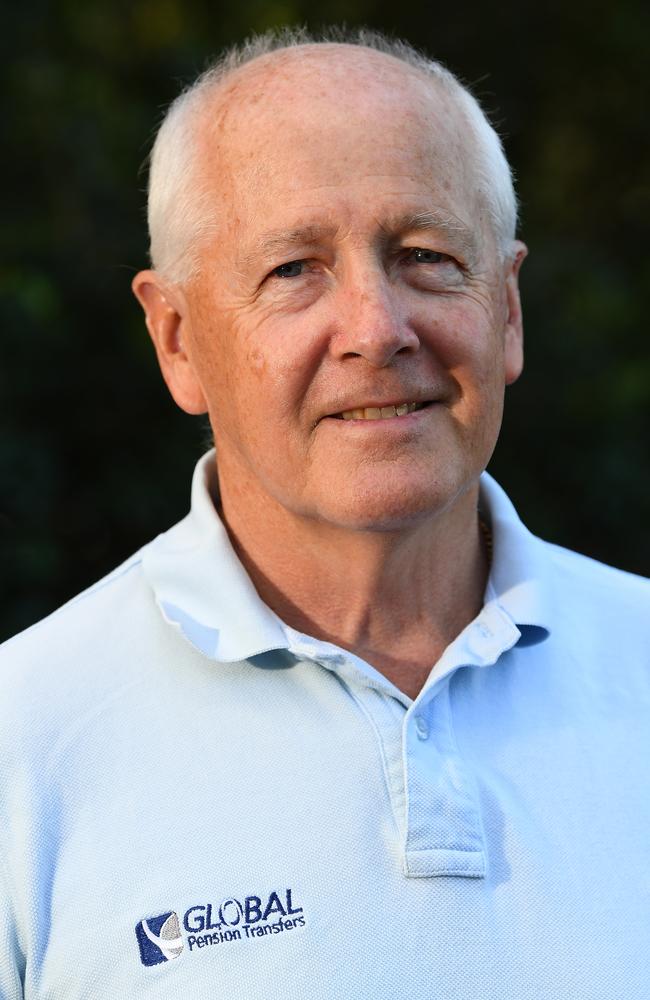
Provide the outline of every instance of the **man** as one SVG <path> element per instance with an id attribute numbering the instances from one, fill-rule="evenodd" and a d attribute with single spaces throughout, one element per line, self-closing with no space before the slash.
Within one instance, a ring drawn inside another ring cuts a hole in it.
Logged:
<path id="1" fill-rule="evenodd" d="M 153 266 L 133 280 L 169 391 L 184 411 L 209 414 L 216 446 L 196 467 L 189 516 L 59 613 L 5 646 L 1 665 L 0 998 L 230 997 L 235 998 L 618 998 L 650 995 L 650 807 L 646 790 L 650 697 L 644 636 L 647 583 L 542 542 L 528 533 L 498 485 L 483 473 L 498 437 L 504 391 L 522 369 L 522 329 L 517 280 L 526 249 L 515 237 L 515 199 L 502 147 L 473 99 L 448 72 L 401 46 L 366 35 L 348 44 L 266 38 L 228 57 L 175 102 L 160 130 L 152 158 L 149 211 Z"/>

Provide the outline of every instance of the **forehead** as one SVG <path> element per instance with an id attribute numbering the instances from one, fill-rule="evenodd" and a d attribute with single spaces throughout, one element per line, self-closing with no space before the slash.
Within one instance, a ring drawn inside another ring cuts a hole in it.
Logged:
<path id="1" fill-rule="evenodd" d="M 468 220 L 476 211 L 470 129 L 456 102 L 438 82 L 396 58 L 357 46 L 321 45 L 284 50 L 260 58 L 234 72 L 208 96 L 198 122 L 199 163 L 203 179 L 219 203 L 219 216 L 244 220 L 266 203 L 265 212 L 303 211 L 312 208 L 322 209 L 331 192 L 332 207 L 343 199 L 353 208 L 370 190 L 386 193 L 386 210 L 392 213 L 436 208 Z"/>
<path id="2" fill-rule="evenodd" d="M 303 95 L 310 101 L 334 99 L 334 105 L 342 110 L 355 106 L 360 93 L 367 99 L 390 100 L 392 94 L 399 101 L 406 93 L 412 103 L 431 98 L 432 90 L 438 90 L 438 99 L 442 98 L 442 89 L 437 86 L 434 77 L 396 57 L 357 45 L 328 43 L 304 45 L 279 50 L 255 59 L 229 74 L 215 89 L 214 95 L 223 112 L 222 121 L 227 123 L 230 111 L 235 116 L 246 107 L 250 108 Z"/>

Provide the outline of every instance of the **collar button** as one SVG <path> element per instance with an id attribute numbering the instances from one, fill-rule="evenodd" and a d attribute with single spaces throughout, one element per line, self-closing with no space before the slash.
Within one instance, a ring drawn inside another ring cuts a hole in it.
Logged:
<path id="1" fill-rule="evenodd" d="M 429 726 L 426 720 L 423 716 L 419 715 L 415 717 L 415 726 L 418 739 L 425 741 L 429 736 Z"/>

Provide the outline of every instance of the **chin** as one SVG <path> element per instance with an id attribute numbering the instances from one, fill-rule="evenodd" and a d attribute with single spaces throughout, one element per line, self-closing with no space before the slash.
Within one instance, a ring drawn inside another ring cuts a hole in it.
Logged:
<path id="1" fill-rule="evenodd" d="M 441 489 L 439 484 L 429 484 L 418 489 L 413 489 L 413 484 L 404 483 L 397 489 L 381 489 L 352 491 L 348 490 L 329 497 L 320 510 L 321 518 L 341 528 L 354 531 L 397 532 L 416 527 L 449 507 L 462 491 Z"/>

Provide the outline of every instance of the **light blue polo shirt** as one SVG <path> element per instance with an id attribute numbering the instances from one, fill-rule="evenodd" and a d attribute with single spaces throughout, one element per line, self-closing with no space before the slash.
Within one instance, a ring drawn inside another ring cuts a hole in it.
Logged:
<path id="1" fill-rule="evenodd" d="M 80 597 L 3 647 L 0 653 L 0 1000 L 136 1000 L 140 998 L 258 1000 L 639 1000 L 650 996 L 650 701 L 648 583 L 541 541 L 526 531 L 499 485 L 483 476 L 481 505 L 493 528 L 494 554 L 483 610 L 444 652 L 415 702 L 356 656 L 288 628 L 263 604 L 236 557 L 212 502 L 213 454 L 196 466 L 190 515 Z"/>

